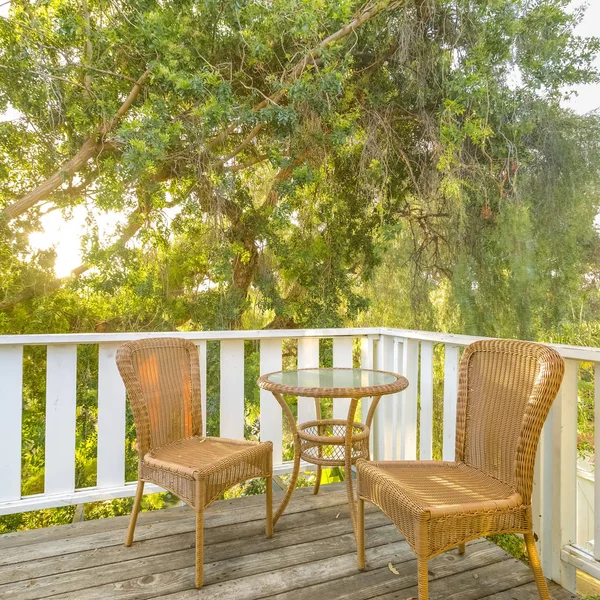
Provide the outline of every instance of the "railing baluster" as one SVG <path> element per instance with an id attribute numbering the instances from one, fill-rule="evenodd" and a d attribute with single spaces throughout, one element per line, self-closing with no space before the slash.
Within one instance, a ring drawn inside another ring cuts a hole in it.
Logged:
<path id="1" fill-rule="evenodd" d="M 201 402 L 202 426 L 202 435 L 206 436 L 207 420 L 207 345 L 206 340 L 200 340 L 197 344 L 199 356 L 200 376 Z"/>
<path id="2" fill-rule="evenodd" d="M 337 338 L 333 338 L 333 366 L 340 368 L 352 368 L 353 364 L 353 340 L 349 337 L 341 337 Z M 347 418 L 349 403 L 348 399 L 337 398 L 333 400 L 333 419 L 343 419 Z"/>
<path id="3" fill-rule="evenodd" d="M 433 343 L 425 341 L 421 343 L 420 362 L 420 417 L 419 421 L 420 427 L 420 459 L 425 460 L 432 460 L 433 418 Z"/>
<path id="4" fill-rule="evenodd" d="M 403 441 L 405 433 L 405 420 L 404 407 L 401 394 L 398 393 L 386 396 L 381 400 L 390 404 L 391 410 L 391 446 L 392 450 L 391 459 L 396 460 L 402 458 L 403 450 Z M 392 366 L 390 370 L 401 374 L 407 340 L 394 338 Z"/>
<path id="5" fill-rule="evenodd" d="M 578 378 L 578 361 L 566 360 L 564 378 L 559 392 L 553 405 L 549 422 L 551 434 L 550 459 L 551 470 L 544 474 L 544 516 L 551 521 L 551 527 L 544 530 L 546 537 L 551 530 L 551 570 L 545 574 L 568 590 L 574 592 L 576 587 L 576 568 L 560 559 L 563 546 L 576 543 L 577 444 Z M 546 510 L 547 501 L 551 506 L 551 511 Z M 549 441 L 546 437 L 544 445 Z"/>
<path id="6" fill-rule="evenodd" d="M 538 445 L 535 462 L 532 495 L 532 510 L 533 530 L 537 537 L 536 545 L 543 568 L 544 562 L 544 548 L 541 541 L 545 536 L 543 529 L 544 522 L 543 515 L 544 508 L 542 491 L 543 489 L 543 452 L 545 432 L 543 428 Z"/>
<path id="7" fill-rule="evenodd" d="M 600 459 L 600 368 L 600 364 L 594 364 L 594 410 L 595 419 L 594 426 L 594 447 L 599 457 L 595 459 L 594 466 L 594 556 L 596 560 L 600 561 Z"/>
<path id="8" fill-rule="evenodd" d="M 361 339 L 361 368 L 366 369 L 374 369 L 374 339 L 372 335 Z M 362 421 L 365 422 L 367 417 L 370 403 L 370 398 L 363 398 L 361 404 Z M 372 445 L 373 441 L 372 435 L 370 439 L 371 445 L 371 454 L 373 453 L 373 449 Z"/>
<path id="9" fill-rule="evenodd" d="M 98 383 L 98 441 L 97 472 L 97 486 L 101 488 L 119 486 L 124 484 L 125 469 L 125 389 L 116 364 L 115 355 L 120 343 L 99 344 Z"/>
<path id="10" fill-rule="evenodd" d="M 244 339 L 234 339 L 232 340 L 221 340 L 220 345 L 220 436 L 236 439 L 244 439 L 245 412 L 244 401 Z"/>
<path id="11" fill-rule="evenodd" d="M 402 430 L 402 445 L 401 458 L 407 460 L 416 460 L 417 456 L 417 411 L 418 389 L 418 362 L 419 344 L 417 340 L 408 339 L 404 344 L 404 348 L 402 364 L 402 373 L 407 379 L 409 383 L 409 387 L 401 393 L 400 401 L 402 404 L 403 415 Z"/>
<path id="12" fill-rule="evenodd" d="M 23 384 L 23 346 L 18 345 L 0 347 L 0 397 L 2 404 L 2 417 L 0 421 L 0 477 L 1 481 L 0 490 L 0 501 L 9 501 L 21 499 L 21 463 L 22 441 L 22 406 Z"/>
<path id="13" fill-rule="evenodd" d="M 300 338 L 298 341 L 298 356 L 297 363 L 299 369 L 306 368 L 319 368 L 319 338 Z M 314 420 L 316 417 L 314 400 L 307 398 L 298 398 L 297 418 L 299 423 Z"/>
<path id="14" fill-rule="evenodd" d="M 47 353 L 46 419 L 45 468 L 45 494 L 56 494 L 73 492 L 75 484 L 75 451 L 76 429 L 76 393 L 77 371 L 77 346 L 73 344 L 48 346 Z"/>
<path id="15" fill-rule="evenodd" d="M 375 454 L 376 460 L 388 460 L 392 459 L 392 437 L 393 415 L 393 407 L 389 397 L 383 397 L 380 402 L 375 412 L 375 417 L 374 422 L 376 426 L 374 434 L 375 438 L 374 442 Z M 382 335 L 379 340 L 377 349 L 378 355 L 377 366 L 377 370 L 394 371 L 394 338 L 388 335 Z"/>
<path id="16" fill-rule="evenodd" d="M 261 389 L 260 392 L 260 441 L 273 441 L 273 462 L 276 466 L 282 463 L 282 413 L 281 408 L 272 393 Z M 265 339 L 260 341 L 260 375 L 264 374 L 282 370 L 282 339 Z"/>
<path id="17" fill-rule="evenodd" d="M 444 460 L 451 461 L 455 460 L 456 426 L 457 404 L 458 376 L 459 352 L 459 347 L 455 345 L 446 344 L 445 349 L 444 382 L 444 400 L 443 423 L 443 448 L 442 452 Z"/>

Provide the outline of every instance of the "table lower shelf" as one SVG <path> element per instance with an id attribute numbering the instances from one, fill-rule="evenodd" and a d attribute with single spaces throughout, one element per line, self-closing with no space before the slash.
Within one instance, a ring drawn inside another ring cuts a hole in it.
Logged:
<path id="1" fill-rule="evenodd" d="M 328 467 L 337 466 L 344 466 L 346 462 L 346 439 L 347 421 L 335 419 L 321 419 L 298 424 L 298 433 L 300 440 L 300 450 L 301 458 L 307 462 Z M 351 445 L 351 464 L 360 458 L 369 459 L 369 428 L 362 423 L 354 422 Z"/>

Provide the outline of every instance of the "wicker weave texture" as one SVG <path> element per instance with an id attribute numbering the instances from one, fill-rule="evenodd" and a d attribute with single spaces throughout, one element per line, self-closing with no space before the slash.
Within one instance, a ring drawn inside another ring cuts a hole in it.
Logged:
<path id="1" fill-rule="evenodd" d="M 429 558 L 472 539 L 495 533 L 518 532 L 532 536 L 531 498 L 536 450 L 543 424 L 561 384 L 565 365 L 556 351 L 540 344 L 509 340 L 487 340 L 474 343 L 465 350 L 460 364 L 457 415 L 456 462 L 429 461 L 369 462 L 362 460 L 357 461 L 359 502 L 367 500 L 376 504 L 388 515 L 404 535 L 418 557 L 420 568 Z M 541 598 L 550 600 L 537 557 L 532 555 L 531 560 L 538 584 Z M 359 546 L 359 566 L 365 558 Z M 419 592 L 419 600 L 427 598 L 426 593 Z M 528 543 L 530 553 L 535 552 L 535 546 Z"/>
<path id="2" fill-rule="evenodd" d="M 314 398 L 359 398 L 386 395 L 396 393 L 401 391 L 408 387 L 408 382 L 406 378 L 393 372 L 377 370 L 370 370 L 371 372 L 389 375 L 394 377 L 394 381 L 391 383 L 379 385 L 356 387 L 306 387 L 287 385 L 270 381 L 270 377 L 278 372 L 261 375 L 258 380 L 258 384 L 260 388 L 276 393 L 288 395 L 302 396 Z M 355 369 L 335 367 L 337 368 L 319 368 L 318 371 L 354 371 Z M 314 371 L 313 367 L 306 369 L 297 369 L 297 371 Z"/>
<path id="3" fill-rule="evenodd" d="M 143 482 L 150 481 L 170 491 L 196 510 L 198 518 L 197 530 L 197 587 L 202 586 L 202 526 L 203 510 L 223 492 L 236 484 L 251 478 L 267 477 L 267 533 L 272 532 L 270 503 L 272 467 L 272 443 L 201 436 L 202 429 L 199 358 L 197 348 L 192 342 L 179 338 L 156 338 L 124 343 L 117 352 L 117 365 L 124 382 L 132 408 L 137 432 L 139 456 L 139 490 L 143 489 Z M 141 491 L 137 494 L 126 544 L 131 544 L 137 511 L 141 500 Z"/>

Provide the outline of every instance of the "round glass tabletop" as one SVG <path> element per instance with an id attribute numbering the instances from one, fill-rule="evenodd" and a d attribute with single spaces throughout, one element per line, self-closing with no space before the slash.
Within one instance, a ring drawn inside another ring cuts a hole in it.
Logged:
<path id="1" fill-rule="evenodd" d="M 367 369 L 329 368 L 312 368 L 308 369 L 289 370 L 272 373 L 261 376 L 258 382 L 263 389 L 281 393 L 295 394 L 311 397 L 356 397 L 395 393 L 407 387 L 408 383 L 405 378 L 394 373 Z"/>

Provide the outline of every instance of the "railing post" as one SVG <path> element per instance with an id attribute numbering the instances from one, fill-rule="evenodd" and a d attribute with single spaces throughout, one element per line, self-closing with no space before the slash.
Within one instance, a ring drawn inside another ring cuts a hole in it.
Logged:
<path id="1" fill-rule="evenodd" d="M 457 405 L 458 377 L 459 355 L 459 347 L 455 345 L 445 344 L 445 351 L 444 378 L 444 400 L 443 423 L 443 460 L 450 461 L 455 461 L 456 427 Z"/>
<path id="2" fill-rule="evenodd" d="M 392 438 L 393 416 L 393 408 L 389 397 L 383 397 L 380 402 L 375 412 L 375 417 L 374 421 L 375 427 L 374 438 L 375 460 L 388 460 L 392 459 Z M 382 335 L 379 340 L 377 348 L 377 370 L 394 371 L 394 337 L 387 335 Z"/>
<path id="3" fill-rule="evenodd" d="M 361 368 L 366 369 L 373 369 L 375 362 L 375 354 L 374 345 L 375 336 L 370 335 L 361 339 Z M 370 402 L 370 398 L 363 398 L 361 401 L 361 419 L 364 424 L 367 418 Z M 369 442 L 369 448 L 370 456 L 374 458 L 374 450 L 375 446 L 374 441 L 374 432 L 371 431 Z"/>
<path id="4" fill-rule="evenodd" d="M 577 435 L 578 361 L 566 360 L 564 380 L 551 410 L 546 427 L 548 431 L 544 437 L 543 450 L 543 462 L 544 468 L 543 479 L 543 532 L 546 539 L 542 539 L 545 571 L 546 576 L 552 579 L 571 592 L 576 591 L 576 568 L 560 559 L 563 547 L 576 542 L 576 501 L 577 479 Z"/>
<path id="5" fill-rule="evenodd" d="M 406 429 L 405 424 L 405 407 L 402 393 L 398 393 L 384 397 L 382 401 L 390 405 L 392 413 L 391 426 L 391 437 L 392 453 L 391 460 L 397 460 L 403 458 L 404 442 Z M 406 339 L 394 338 L 393 355 L 391 371 L 398 373 L 404 374 L 403 370 L 406 352 Z"/>
<path id="6" fill-rule="evenodd" d="M 206 380 L 207 376 L 207 345 L 206 340 L 200 340 L 197 345 L 199 355 L 200 377 L 201 401 L 202 427 L 202 435 L 206 437 L 207 423 L 207 384 Z"/>
<path id="7" fill-rule="evenodd" d="M 415 460 L 417 457 L 417 417 L 418 383 L 419 344 L 418 340 L 408 339 L 404 341 L 404 347 L 401 373 L 406 377 L 409 383 L 409 387 L 404 391 L 400 395 L 401 410 L 403 415 L 401 433 L 403 438 L 401 441 L 401 453 L 400 458 L 407 460 Z"/>
<path id="8" fill-rule="evenodd" d="M 350 337 L 335 337 L 333 340 L 333 366 L 339 368 L 352 368 L 353 364 L 353 339 Z M 335 398 L 333 401 L 333 419 L 346 419 L 350 403 L 349 399 Z"/>
<path id="9" fill-rule="evenodd" d="M 594 558 L 600 562 L 600 460 L 596 457 L 594 465 Z M 600 456 L 600 364 L 596 363 L 594 366 L 594 413 L 595 417 L 594 428 L 594 446 L 597 452 Z"/>
<path id="10" fill-rule="evenodd" d="M 433 424 L 433 343 L 425 341 L 420 344 L 420 434 L 420 460 L 432 460 Z"/>
<path id="11" fill-rule="evenodd" d="M 0 397 L 2 404 L 2 418 L 0 418 L 0 472 L 1 476 L 0 495 L 0 500 L 5 501 L 19 500 L 21 496 L 21 464 L 22 442 L 22 409 L 23 367 L 23 346 L 17 345 L 0 347 Z"/>
<path id="12" fill-rule="evenodd" d="M 221 340 L 220 345 L 220 436 L 236 439 L 244 439 L 245 410 L 244 403 L 245 396 L 244 391 L 244 339 L 234 339 L 232 340 Z"/>
<path id="13" fill-rule="evenodd" d="M 260 392 L 260 441 L 273 441 L 273 462 L 276 466 L 282 463 L 282 410 L 272 393 L 261 389 Z M 260 373 L 265 374 L 282 370 L 282 339 L 263 339 L 260 343 Z"/>
<path id="14" fill-rule="evenodd" d="M 298 341 L 298 356 L 297 363 L 299 369 L 306 368 L 319 368 L 319 338 L 300 338 Z M 314 420 L 316 416 L 314 399 L 302 398 L 298 398 L 297 418 L 299 423 Z"/>
<path id="15" fill-rule="evenodd" d="M 75 484 L 76 405 L 77 361 L 77 345 L 73 344 L 47 346 L 46 423 L 45 466 L 44 494 L 55 494 L 73 492 Z"/>
<path id="16" fill-rule="evenodd" d="M 123 485 L 125 480 L 125 450 L 126 416 L 125 407 L 126 397 L 125 388 L 117 368 L 115 356 L 120 343 L 99 344 L 98 389 L 98 439 L 97 462 L 97 487 L 113 487 Z"/>

